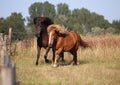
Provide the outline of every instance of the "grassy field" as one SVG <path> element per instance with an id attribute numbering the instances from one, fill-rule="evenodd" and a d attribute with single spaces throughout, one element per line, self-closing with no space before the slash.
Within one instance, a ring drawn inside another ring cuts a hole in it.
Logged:
<path id="1" fill-rule="evenodd" d="M 36 57 L 36 46 L 35 41 L 33 44 L 33 40 L 31 40 L 31 44 L 29 43 L 31 45 L 33 46 L 24 48 L 26 47 L 22 44 L 20 42 L 17 46 L 15 55 L 12 58 L 12 59 L 16 64 L 16 70 L 17 78 L 17 82 L 21 82 L 22 85 L 120 85 L 120 35 L 104 35 L 106 36 L 87 37 L 83 37 L 83 39 L 88 41 L 88 42 L 92 47 L 92 49 L 79 49 L 78 52 L 78 65 L 76 66 L 68 65 L 68 64 L 72 59 L 72 58 L 71 54 L 67 53 L 65 53 L 65 61 L 64 63 L 60 62 L 60 66 L 56 68 L 52 68 L 51 65 L 52 64 L 46 64 L 44 61 L 43 55 L 44 55 L 45 51 L 43 48 L 41 52 L 41 57 L 39 61 L 39 65 L 37 66 L 35 65 Z M 52 59 L 52 55 L 50 51 L 48 58 L 51 59 Z"/>

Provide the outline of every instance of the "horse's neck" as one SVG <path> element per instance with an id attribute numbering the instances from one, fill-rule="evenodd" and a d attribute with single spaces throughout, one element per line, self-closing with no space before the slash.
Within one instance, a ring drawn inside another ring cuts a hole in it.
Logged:
<path id="1" fill-rule="evenodd" d="M 45 47 L 49 46 L 48 45 L 48 36 L 47 32 L 43 31 L 42 31 L 39 38 L 37 39 L 39 40 L 37 40 L 40 45 L 40 46 Z"/>
<path id="2" fill-rule="evenodd" d="M 43 37 L 48 36 L 48 33 L 47 32 L 43 32 L 42 35 Z"/>

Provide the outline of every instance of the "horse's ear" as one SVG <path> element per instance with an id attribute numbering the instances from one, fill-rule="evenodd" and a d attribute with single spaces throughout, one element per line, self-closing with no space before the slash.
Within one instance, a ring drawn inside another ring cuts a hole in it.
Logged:
<path id="1" fill-rule="evenodd" d="M 38 17 L 36 17 L 33 19 L 33 23 L 36 24 L 37 22 Z"/>

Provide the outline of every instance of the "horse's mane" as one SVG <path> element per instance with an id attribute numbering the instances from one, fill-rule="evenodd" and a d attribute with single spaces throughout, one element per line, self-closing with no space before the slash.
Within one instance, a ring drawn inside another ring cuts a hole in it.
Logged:
<path id="1" fill-rule="evenodd" d="M 68 32 L 65 28 L 65 27 L 55 24 L 51 24 L 53 25 L 48 26 L 47 31 L 50 32 L 51 30 L 55 30 L 60 33 L 63 34 L 67 34 Z"/>
<path id="2" fill-rule="evenodd" d="M 37 22 L 39 24 L 43 23 L 42 24 L 48 25 L 46 26 L 53 24 L 54 23 L 50 18 L 46 17 L 35 17 L 33 20 L 33 22 L 36 26 Z"/>

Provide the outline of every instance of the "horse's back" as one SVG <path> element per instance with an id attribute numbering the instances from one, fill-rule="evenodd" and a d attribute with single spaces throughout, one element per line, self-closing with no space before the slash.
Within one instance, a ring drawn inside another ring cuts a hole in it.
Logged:
<path id="1" fill-rule="evenodd" d="M 74 40 L 74 42 L 78 41 L 80 38 L 79 34 L 78 34 L 74 32 L 69 32 L 69 34 L 70 38 Z"/>
<path id="2" fill-rule="evenodd" d="M 68 32 L 67 36 L 64 38 L 65 41 L 69 43 L 74 43 L 75 45 L 77 38 L 77 37 L 75 33 L 76 32 Z"/>

